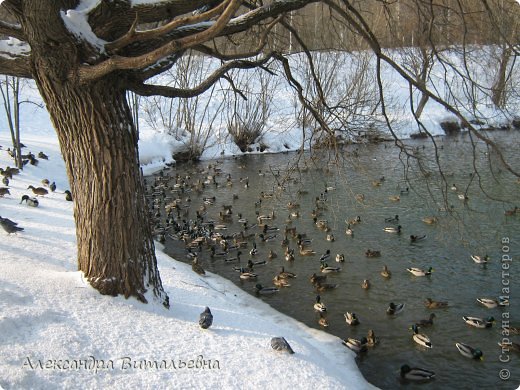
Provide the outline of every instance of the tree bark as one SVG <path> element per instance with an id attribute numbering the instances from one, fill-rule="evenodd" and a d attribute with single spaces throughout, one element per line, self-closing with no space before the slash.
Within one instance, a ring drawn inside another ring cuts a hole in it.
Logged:
<path id="1" fill-rule="evenodd" d="M 32 51 L 32 73 L 48 110 L 59 140 L 75 202 L 74 207 L 78 254 L 78 266 L 94 288 L 98 289 L 102 294 L 133 296 L 146 303 L 145 293 L 149 290 L 168 308 L 169 302 L 160 279 L 144 195 L 144 187 L 140 173 L 138 155 L 138 135 L 125 97 L 126 89 L 121 78 L 113 76 L 82 84 L 72 81 L 69 76 L 81 63 L 81 57 L 73 37 L 65 28 L 59 16 L 59 8 L 66 0 L 49 3 L 36 0 L 23 2 L 26 31 Z"/>
<path id="2" fill-rule="evenodd" d="M 511 47 L 501 47 L 502 52 L 499 59 L 500 63 L 496 78 L 492 88 L 492 94 L 491 98 L 494 105 L 499 108 L 504 108 L 506 103 L 506 89 L 507 73 L 508 65 L 512 52 Z"/>

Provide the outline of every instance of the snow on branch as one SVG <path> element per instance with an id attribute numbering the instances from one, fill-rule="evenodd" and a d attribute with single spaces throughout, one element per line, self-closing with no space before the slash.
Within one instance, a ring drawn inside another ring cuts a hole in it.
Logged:
<path id="1" fill-rule="evenodd" d="M 100 52 L 104 52 L 105 41 L 96 36 L 88 22 L 88 14 L 101 4 L 101 0 L 81 0 L 76 8 L 65 11 L 61 11 L 61 16 L 67 29 L 79 39 L 88 43 L 94 47 Z"/>
<path id="2" fill-rule="evenodd" d="M 31 51 L 30 46 L 25 42 L 19 40 L 15 38 L 10 38 L 6 40 L 0 40 L 0 56 L 8 59 L 12 59 L 23 56 L 29 56 Z"/>
<path id="3" fill-rule="evenodd" d="M 242 2 L 241 0 L 230 0 L 227 6 L 216 21 L 212 22 L 208 28 L 188 36 L 167 42 L 163 46 L 142 55 L 134 57 L 113 56 L 98 64 L 90 66 L 85 65 L 79 68 L 78 75 L 80 80 L 85 82 L 91 80 L 98 79 L 111 73 L 118 70 L 133 70 L 146 68 L 177 52 L 181 51 L 207 41 L 217 36 L 226 26 L 229 21 L 240 6 Z"/>

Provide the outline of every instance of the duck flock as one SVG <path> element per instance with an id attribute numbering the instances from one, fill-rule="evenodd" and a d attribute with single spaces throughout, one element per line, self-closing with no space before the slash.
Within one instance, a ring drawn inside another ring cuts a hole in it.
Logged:
<path id="1" fill-rule="evenodd" d="M 168 167 L 155 176 L 145 179 L 147 197 L 149 204 L 153 231 L 156 239 L 160 242 L 185 248 L 186 261 L 191 261 L 193 271 L 205 276 L 205 264 L 220 262 L 237 271 L 237 279 L 244 281 L 250 280 L 257 295 L 271 295 L 291 286 L 297 275 L 284 269 L 286 265 L 309 256 L 317 260 L 316 272 L 310 275 L 304 275 L 315 294 L 314 308 L 319 326 L 329 327 L 327 316 L 329 312 L 322 295 L 340 285 L 327 279 L 329 275 L 342 272 L 345 254 L 328 251 L 317 253 L 313 248 L 313 240 L 335 241 L 334 232 L 326 218 L 329 207 L 327 194 L 336 188 L 328 186 L 312 203 L 314 208 L 303 210 L 299 202 L 310 194 L 303 188 L 297 191 L 292 199 L 285 204 L 287 211 L 284 215 L 275 215 L 273 203 L 281 201 L 276 192 L 261 191 L 255 193 L 250 188 L 250 180 L 264 180 L 265 172 L 258 171 L 259 178 L 240 177 L 234 178 L 224 171 L 221 160 L 207 165 L 200 164 L 182 166 L 183 173 L 172 174 Z M 427 334 L 434 324 L 436 314 L 432 312 L 429 317 L 409 325 L 410 338 L 422 348 L 431 350 L 435 344 Z M 380 340 L 370 328 L 366 336 L 359 339 L 349 338 L 342 340 L 343 345 L 361 355 L 372 348 L 376 348 Z M 432 379 L 435 375 L 432 371 L 404 364 L 399 372 L 403 379 L 424 381 Z M 478 360 L 482 359 L 484 353 L 478 348 L 454 339 L 454 347 L 465 357 Z M 399 215 L 385 217 L 383 228 L 384 233 L 400 235 L 404 234 Z M 461 320 L 471 327 L 482 328 L 491 327 L 495 319 L 491 316 L 484 318 L 465 316 Z M 361 215 L 345 220 L 344 235 L 353 236 L 357 226 L 363 223 Z M 404 302 L 388 302 L 386 313 L 381 315 L 389 317 L 399 316 L 406 306 Z M 477 298 L 478 302 L 488 308 L 508 305 L 507 301 L 496 298 Z M 430 267 L 425 269 L 410 267 L 405 270 L 418 278 L 429 278 L 434 270 Z M 448 302 L 427 298 L 423 305 L 428 309 L 444 309 L 450 306 Z M 348 326 L 356 326 L 361 323 L 356 313 L 346 311 L 343 315 Z M 312 225 L 307 226 L 308 231 L 303 231 L 301 222 L 296 229 L 294 221 L 299 220 L 305 212 L 312 218 Z M 250 206 L 245 210 L 236 210 L 235 203 L 239 198 L 248 200 Z M 472 255 L 471 259 L 476 263 L 485 264 L 489 259 L 489 255 Z M 268 275 L 262 265 L 277 263 L 278 272 Z M 384 264 L 379 275 L 386 280 L 392 277 L 392 271 Z M 437 216 L 426 216 L 421 219 L 424 224 L 435 225 L 438 221 Z M 411 243 L 427 239 L 426 234 L 413 234 L 408 236 Z M 381 257 L 381 250 L 366 249 L 365 257 Z M 389 200 L 395 202 L 409 194 L 410 190 L 406 188 Z M 367 290 L 372 286 L 369 279 L 361 281 L 360 287 Z M 507 217 L 516 217 L 518 208 L 504 212 Z M 380 187 L 386 179 L 382 177 L 372 183 L 373 187 Z M 365 194 L 355 194 L 356 201 L 364 202 Z M 514 351 L 520 351 L 519 345 L 513 342 L 509 347 Z M 287 341 L 272 341 L 279 348 Z M 510 327 L 510 334 L 518 334 L 518 328 Z M 466 195 L 460 200 L 467 201 Z"/>
<path id="2" fill-rule="evenodd" d="M 39 198 L 56 191 L 56 184 L 45 177 L 40 183 L 34 183 L 38 186 L 28 185 L 27 192 L 31 191 L 32 195 L 23 194 L 19 203 L 31 207 L 38 207 L 40 203 Z M 11 195 L 9 186 L 22 171 L 18 168 L 7 166 L 5 167 L 0 167 L 0 173 L 3 186 L 0 186 L 0 198 Z M 41 160 L 48 160 L 49 158 L 42 150 L 36 156 L 31 152 L 21 155 L 24 169 L 27 169 L 31 166 L 37 166 Z M 14 234 L 24 231 L 23 227 L 18 226 L 18 222 L 0 216 L 0 225 L 7 234 Z M 72 193 L 68 190 L 64 191 L 66 201 L 72 201 Z M 10 157 L 14 159 L 13 153 L 9 147 L 6 151 Z M 26 148 L 22 143 L 22 148 Z"/>

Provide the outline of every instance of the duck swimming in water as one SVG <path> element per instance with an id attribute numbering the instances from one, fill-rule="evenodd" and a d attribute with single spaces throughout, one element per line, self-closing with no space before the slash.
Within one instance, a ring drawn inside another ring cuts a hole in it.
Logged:
<path id="1" fill-rule="evenodd" d="M 415 276 L 428 276 L 432 274 L 433 268 L 431 267 L 427 270 L 426 271 L 419 268 L 414 267 L 410 267 L 406 269 L 408 270 L 407 271 L 411 273 Z"/>
<path id="2" fill-rule="evenodd" d="M 388 307 L 386 312 L 390 315 L 396 315 L 403 311 L 405 305 L 404 303 L 398 304 L 391 302 Z"/>
<path id="3" fill-rule="evenodd" d="M 498 306 L 499 305 L 498 301 L 494 299 L 484 298 L 477 298 L 476 300 L 483 305 L 488 308 L 494 308 Z"/>
<path id="4" fill-rule="evenodd" d="M 327 276 L 325 275 L 317 275 L 316 273 L 312 273 L 314 274 L 310 277 L 310 282 L 313 284 L 317 284 L 326 282 Z"/>
<path id="5" fill-rule="evenodd" d="M 336 267 L 328 266 L 328 264 L 326 263 L 322 263 L 320 267 L 322 273 L 336 273 L 341 271 L 341 267 Z"/>
<path id="6" fill-rule="evenodd" d="M 385 227 L 383 230 L 388 233 L 401 233 L 401 225 L 396 226 L 398 227 Z"/>
<path id="7" fill-rule="evenodd" d="M 346 312 L 344 315 L 346 323 L 351 326 L 355 326 L 360 324 L 359 320 L 357 316 L 354 312 Z"/>
<path id="8" fill-rule="evenodd" d="M 391 217 L 385 218 L 385 222 L 397 222 L 395 223 L 399 222 L 399 215 L 396 214 L 395 217 Z"/>
<path id="9" fill-rule="evenodd" d="M 416 242 L 422 240 L 426 238 L 426 235 L 420 235 L 422 236 L 416 235 L 410 235 L 410 241 L 412 242 Z"/>
<path id="10" fill-rule="evenodd" d="M 483 256 L 475 255 L 471 255 L 471 257 L 475 263 L 480 264 L 484 264 L 488 262 L 489 258 L 489 256 L 487 255 Z"/>
<path id="11" fill-rule="evenodd" d="M 391 272 L 389 271 L 387 266 L 385 264 L 384 267 L 382 271 L 381 270 L 381 275 L 385 278 L 390 278 L 391 276 Z"/>
<path id="12" fill-rule="evenodd" d="M 344 340 L 342 340 L 342 344 L 346 346 L 348 348 L 357 353 L 362 353 L 367 351 L 367 341 L 366 337 L 364 337 L 360 340 L 359 340 L 352 338 L 348 338 Z"/>
<path id="13" fill-rule="evenodd" d="M 471 359 L 479 360 L 483 360 L 483 354 L 481 350 L 472 347 L 467 344 L 457 342 L 456 344 L 455 344 L 460 353 L 464 356 Z"/>
<path id="14" fill-rule="evenodd" d="M 367 249 L 365 253 L 365 256 L 368 257 L 379 257 L 381 256 L 381 252 L 377 250 L 373 250 Z"/>
<path id="15" fill-rule="evenodd" d="M 433 319 L 436 317 L 435 313 L 431 313 L 428 319 L 423 319 L 418 321 L 415 325 L 421 328 L 424 327 L 428 327 L 433 325 Z"/>
<path id="16" fill-rule="evenodd" d="M 420 333 L 419 332 L 418 327 L 415 323 L 411 328 L 412 329 L 414 333 L 412 337 L 414 341 L 418 344 L 427 348 L 432 348 L 432 344 L 429 337 L 424 334 Z"/>
<path id="17" fill-rule="evenodd" d="M 326 306 L 325 304 L 321 302 L 321 298 L 319 294 L 318 296 L 317 294 L 315 303 L 313 307 L 315 308 L 313 309 L 319 312 L 326 312 L 327 310 Z"/>
<path id="18" fill-rule="evenodd" d="M 429 381 L 435 377 L 435 373 L 432 371 L 416 367 L 411 367 L 405 364 L 401 366 L 400 373 L 400 377 L 406 380 L 418 382 L 425 381 Z"/>
<path id="19" fill-rule="evenodd" d="M 424 304 L 427 308 L 432 309 L 441 308 L 445 308 L 449 306 L 448 302 L 446 301 L 437 301 L 433 300 L 430 298 L 426 298 L 426 301 L 425 299 Z"/>
<path id="20" fill-rule="evenodd" d="M 256 284 L 255 289 L 256 293 L 260 295 L 270 295 L 279 292 L 279 289 L 275 287 L 264 287 L 260 284 Z"/>
<path id="21" fill-rule="evenodd" d="M 478 318 L 479 317 L 462 316 L 463 319 L 468 325 L 479 328 L 489 328 L 492 326 L 495 321 L 494 317 L 487 317 L 486 319 Z"/>

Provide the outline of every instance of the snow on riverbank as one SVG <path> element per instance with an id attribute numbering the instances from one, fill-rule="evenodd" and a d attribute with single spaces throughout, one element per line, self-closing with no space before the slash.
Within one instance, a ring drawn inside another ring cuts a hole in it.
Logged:
<path id="1" fill-rule="evenodd" d="M 0 215 L 18 222 L 25 230 L 17 235 L 0 232 L 0 386 L 5 389 L 96 388 L 308 388 L 370 388 L 355 365 L 353 353 L 341 345 L 340 340 L 323 332 L 314 330 L 276 311 L 261 301 L 241 291 L 230 282 L 212 274 L 202 277 L 192 272 L 188 265 L 173 260 L 157 249 L 157 255 L 163 283 L 170 296 L 171 310 L 154 303 L 144 305 L 134 300 L 102 296 L 88 285 L 77 270 L 74 221 L 72 203 L 66 201 L 63 191 L 69 187 L 56 138 L 51 132 L 43 130 L 42 134 L 24 133 L 23 141 L 34 154 L 42 151 L 48 155 L 50 160 L 40 160 L 38 166 L 28 166 L 20 175 L 14 176 L 9 185 L 11 194 L 0 200 Z M 19 203 L 23 194 L 31 194 L 28 185 L 39 186 L 43 177 L 56 182 L 57 191 L 39 199 L 40 207 L 34 208 Z M 270 338 L 284 335 L 295 351 L 294 355 L 279 354 L 270 348 Z M 214 325 L 208 330 L 199 329 L 198 318 L 205 306 L 209 306 L 214 314 Z M 0 134 L 0 166 L 13 165 L 6 151 L 10 140 L 5 132 Z"/>

